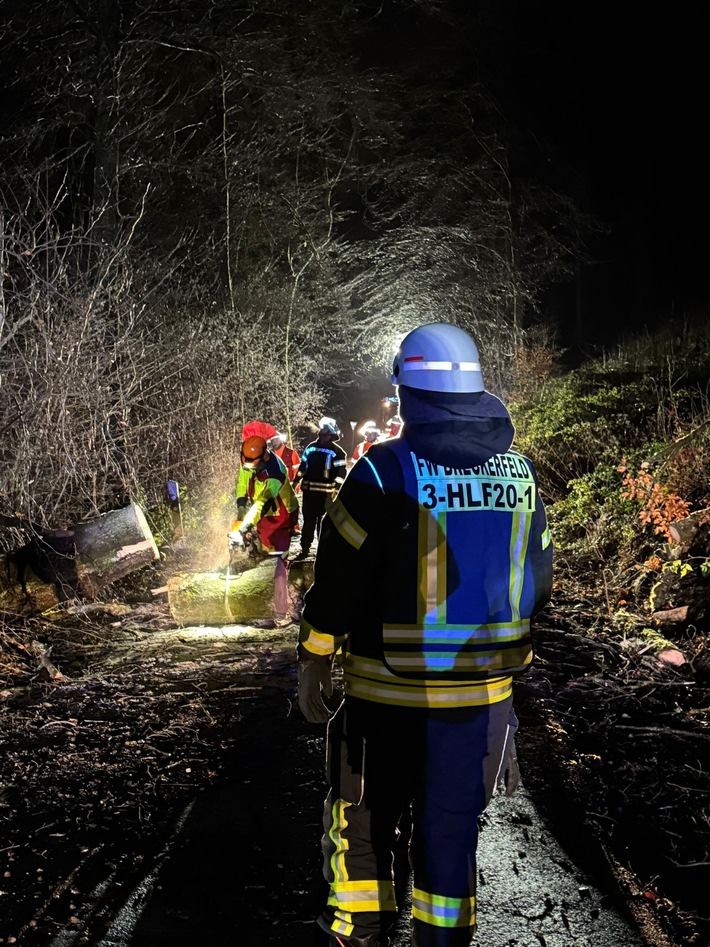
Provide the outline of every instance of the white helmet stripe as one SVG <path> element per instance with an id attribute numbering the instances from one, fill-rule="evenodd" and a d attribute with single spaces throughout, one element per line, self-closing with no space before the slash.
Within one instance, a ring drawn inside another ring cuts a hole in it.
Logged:
<path id="1" fill-rule="evenodd" d="M 433 361 L 413 360 L 405 359 L 402 367 L 404 371 L 416 370 L 419 371 L 425 370 L 448 371 L 458 370 L 463 371 L 472 371 L 481 372 L 480 363 L 476 362 L 465 362 L 453 363 L 450 361 Z"/>

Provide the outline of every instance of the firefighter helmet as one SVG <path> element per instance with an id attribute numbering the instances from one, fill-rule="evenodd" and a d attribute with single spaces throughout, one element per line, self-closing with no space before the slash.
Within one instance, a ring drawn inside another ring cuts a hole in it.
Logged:
<path id="1" fill-rule="evenodd" d="M 484 391 L 484 386 L 476 343 L 464 330 L 447 323 L 431 323 L 413 330 L 402 341 L 394 360 L 392 378 L 392 384 L 436 392 L 456 392 L 467 393 Z"/>
<path id="2" fill-rule="evenodd" d="M 241 451 L 241 463 L 244 468 L 249 469 L 254 469 L 265 460 L 268 452 L 267 443 L 263 437 L 255 435 L 246 438 L 242 444 Z"/>
<path id="3" fill-rule="evenodd" d="M 332 418 L 326 417 L 322 417 L 319 421 L 319 430 L 323 432 L 324 431 L 330 433 L 335 439 L 339 438 L 341 433 L 336 421 Z"/>
<path id="4" fill-rule="evenodd" d="M 380 436 L 381 432 L 375 421 L 367 421 L 360 429 L 360 434 L 365 437 L 369 441 L 375 441 Z"/>
<path id="5" fill-rule="evenodd" d="M 388 437 L 396 437 L 401 429 L 403 424 L 402 418 L 397 414 L 387 421 L 386 430 Z"/>

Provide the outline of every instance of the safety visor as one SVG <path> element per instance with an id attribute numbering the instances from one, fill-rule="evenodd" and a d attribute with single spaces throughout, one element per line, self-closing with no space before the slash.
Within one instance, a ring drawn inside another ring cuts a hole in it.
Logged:
<path id="1" fill-rule="evenodd" d="M 241 452 L 241 465 L 246 469 L 255 469 L 265 463 L 269 452 L 266 447 L 261 453 L 255 457 L 247 457 Z"/>

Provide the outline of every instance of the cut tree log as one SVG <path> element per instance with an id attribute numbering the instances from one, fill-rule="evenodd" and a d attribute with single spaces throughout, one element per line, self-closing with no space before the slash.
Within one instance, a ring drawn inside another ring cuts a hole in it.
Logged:
<path id="1" fill-rule="evenodd" d="M 135 503 L 118 510 L 112 511 L 94 520 L 71 527 L 74 533 L 80 589 L 83 597 L 92 598 L 104 587 L 158 559 L 159 551 L 142 509 Z"/>
<path id="2" fill-rule="evenodd" d="M 224 570 L 205 573 L 182 573 L 174 575 L 168 582 L 168 600 L 172 616 L 181 626 L 202 625 L 216 626 L 247 623 L 253 620 L 274 618 L 273 605 L 275 559 L 263 559 L 247 571 L 226 575 Z M 290 563 L 288 568 L 289 592 L 291 599 L 300 598 L 311 584 L 313 577 L 313 560 L 305 560 Z"/>
<path id="3" fill-rule="evenodd" d="M 143 512 L 136 503 L 113 511 L 88 522 L 77 524 L 69 530 L 47 531 L 37 534 L 25 545 L 7 555 L 0 576 L 0 608 L 6 612 L 20 614 L 37 614 L 72 598 L 93 599 L 103 588 L 159 558 L 159 552 Z"/>

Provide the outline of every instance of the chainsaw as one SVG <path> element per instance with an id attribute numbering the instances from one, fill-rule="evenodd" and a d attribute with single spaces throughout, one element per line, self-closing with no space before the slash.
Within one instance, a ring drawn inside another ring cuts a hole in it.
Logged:
<path id="1" fill-rule="evenodd" d="M 232 530 L 227 534 L 229 553 L 229 563 L 231 567 L 246 556 L 252 557 L 258 555 L 258 547 L 256 531 L 251 529 L 241 532 L 239 530 L 243 520 L 238 520 L 233 523 Z"/>

